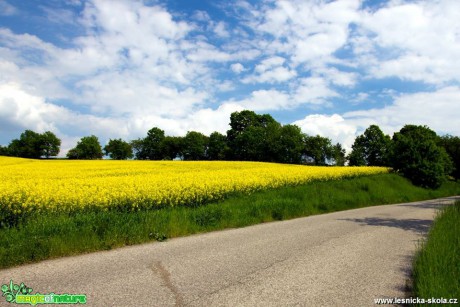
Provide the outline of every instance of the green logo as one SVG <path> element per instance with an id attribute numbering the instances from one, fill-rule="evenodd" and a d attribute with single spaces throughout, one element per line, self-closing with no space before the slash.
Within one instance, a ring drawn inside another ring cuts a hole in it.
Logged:
<path id="1" fill-rule="evenodd" d="M 82 294 L 57 294 L 53 293 L 45 294 L 35 293 L 37 294 L 32 294 L 33 289 L 28 287 L 23 283 L 19 285 L 15 284 L 10 279 L 10 283 L 2 285 L 1 289 L 3 298 L 5 296 L 6 301 L 10 303 L 35 305 L 38 304 L 86 304 L 86 295 Z"/>

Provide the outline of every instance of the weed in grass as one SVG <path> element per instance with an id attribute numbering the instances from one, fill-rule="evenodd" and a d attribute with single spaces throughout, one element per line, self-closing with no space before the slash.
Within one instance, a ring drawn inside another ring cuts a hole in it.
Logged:
<path id="1" fill-rule="evenodd" d="M 154 232 L 149 233 L 149 238 L 161 242 L 167 240 L 167 235 L 164 233 L 156 231 L 152 231 Z"/>
<path id="2" fill-rule="evenodd" d="M 273 220 L 277 220 L 279 221 L 283 220 L 283 213 L 281 208 L 274 208 L 271 213 L 271 215 L 273 219 Z"/>

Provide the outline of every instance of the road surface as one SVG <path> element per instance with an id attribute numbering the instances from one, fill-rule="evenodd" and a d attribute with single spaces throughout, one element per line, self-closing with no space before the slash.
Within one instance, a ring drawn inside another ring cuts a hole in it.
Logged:
<path id="1" fill-rule="evenodd" d="M 180 238 L 72 257 L 63 258 L 4 270 L 0 270 L 0 283 L 4 284 L 12 279 L 16 283 L 24 282 L 36 292 L 49 293 L 87 294 L 87 306 L 374 306 L 374 298 L 393 297 L 404 297 L 410 272 L 412 258 L 418 242 L 428 230 L 437 210 L 441 205 L 454 201 L 452 197 L 438 200 L 364 208 L 259 225 Z M 12 306 L 0 296 L 0 306 Z"/>

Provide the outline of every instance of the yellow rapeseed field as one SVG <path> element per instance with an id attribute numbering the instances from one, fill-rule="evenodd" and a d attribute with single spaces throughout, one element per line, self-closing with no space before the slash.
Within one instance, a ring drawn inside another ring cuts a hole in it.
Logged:
<path id="1" fill-rule="evenodd" d="M 194 205 L 223 198 L 234 192 L 250 193 L 257 190 L 302 184 L 315 180 L 332 180 L 355 176 L 389 172 L 387 168 L 365 167 L 321 167 L 252 162 L 229 162 L 215 161 L 211 162 L 199 161 L 195 162 L 175 161 L 121 161 L 101 160 L 97 161 L 53 160 L 34 160 L 4 157 L 0 157 L 0 209 L 15 214 L 46 210 L 71 211 L 87 208 L 99 207 L 103 209 L 120 208 L 131 210 L 169 206 Z"/>

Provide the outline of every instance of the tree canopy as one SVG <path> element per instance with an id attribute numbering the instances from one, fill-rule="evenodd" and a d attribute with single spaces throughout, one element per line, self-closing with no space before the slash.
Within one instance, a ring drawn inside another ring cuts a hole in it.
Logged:
<path id="1" fill-rule="evenodd" d="M 77 143 L 75 148 L 70 149 L 67 154 L 68 159 L 85 159 L 89 160 L 94 159 L 102 159 L 103 155 L 102 148 L 97 137 L 93 135 L 89 136 L 80 138 L 82 139 Z"/>
<path id="2" fill-rule="evenodd" d="M 328 161 L 332 160 L 334 156 L 334 149 L 330 139 L 329 138 L 318 136 L 305 136 L 305 146 L 304 153 L 308 161 L 312 161 L 312 164 L 317 165 L 329 165 Z"/>
<path id="3" fill-rule="evenodd" d="M 129 159 L 133 157 L 133 151 L 132 147 L 128 142 L 124 141 L 121 139 L 110 139 L 108 143 L 104 148 L 104 151 L 106 155 L 110 156 L 111 159 L 118 160 L 124 160 Z"/>
<path id="4" fill-rule="evenodd" d="M 186 135 L 183 140 L 183 148 L 182 152 L 184 160 L 205 160 L 207 157 L 208 137 L 203 134 L 199 132 L 193 131 L 189 131 Z"/>
<path id="5" fill-rule="evenodd" d="M 165 138 L 165 134 L 163 130 L 157 127 L 154 127 L 148 131 L 146 137 L 142 139 L 134 140 L 131 144 L 135 152 L 136 158 L 142 160 L 160 160 L 164 158 L 165 154 L 165 150 L 163 142 Z"/>
<path id="6" fill-rule="evenodd" d="M 385 135 L 377 125 L 372 125 L 366 129 L 364 133 L 356 138 L 352 147 L 352 151 L 348 157 L 350 166 L 388 166 L 390 161 L 391 139 L 388 135 Z"/>
<path id="7" fill-rule="evenodd" d="M 452 169 L 452 163 L 450 158 L 442 147 L 437 144 L 438 138 L 435 132 L 425 126 L 406 125 L 398 132 L 393 135 L 393 156 L 392 160 L 394 169 L 400 172 L 415 184 L 427 188 L 438 188 Z"/>
<path id="8" fill-rule="evenodd" d="M 49 131 L 47 131 L 42 134 L 35 132 L 31 130 L 25 130 L 19 137 L 21 138 L 12 140 L 8 146 L 8 147 L 2 149 L 3 154 L 8 155 L 19 157 L 28 158 L 38 159 L 42 157 L 49 158 L 53 156 L 57 156 L 59 153 L 61 144 L 61 140 L 55 136 L 56 135 Z"/>
<path id="9" fill-rule="evenodd" d="M 448 135 L 440 137 L 439 141 L 439 145 L 442 146 L 450 157 L 453 163 L 453 167 L 451 173 L 451 174 L 457 181 L 460 177 L 460 137 Z"/>
<path id="10" fill-rule="evenodd" d="M 210 134 L 209 139 L 207 154 L 207 158 L 210 160 L 224 160 L 229 154 L 229 150 L 230 150 L 227 144 L 227 140 L 226 136 L 218 132 L 214 132 Z"/>

